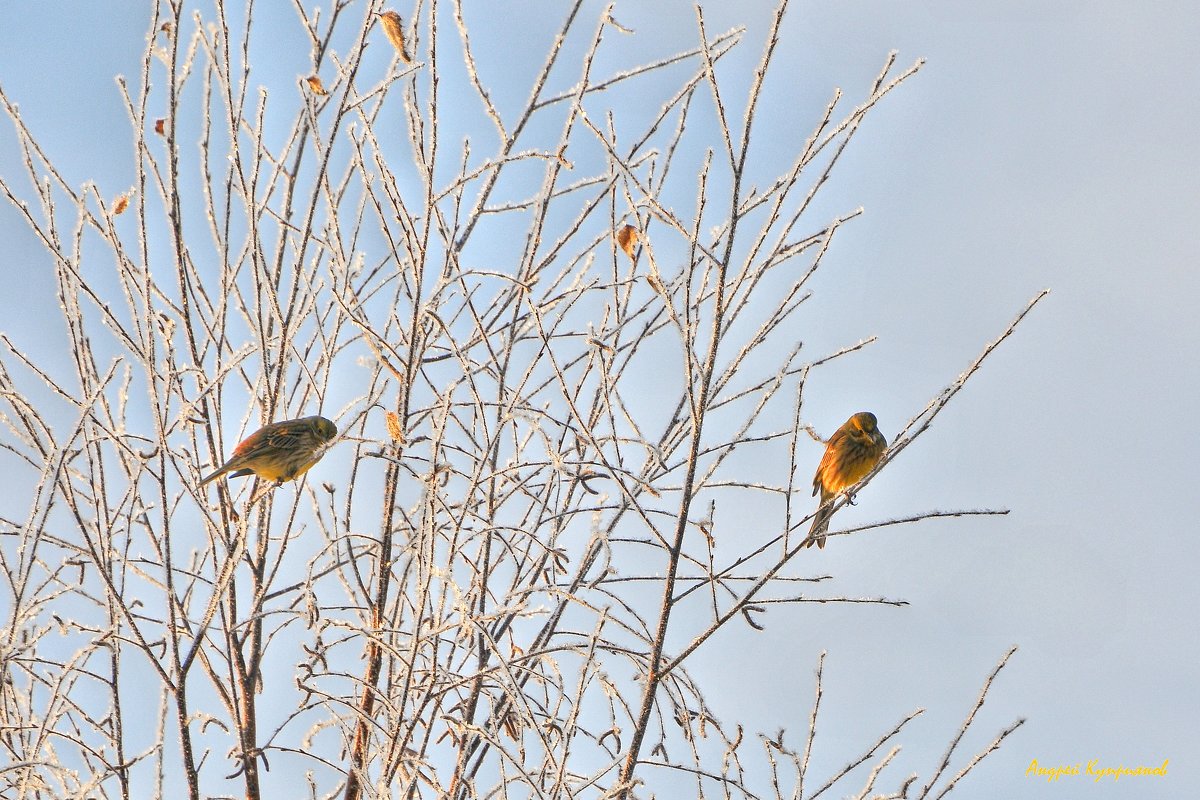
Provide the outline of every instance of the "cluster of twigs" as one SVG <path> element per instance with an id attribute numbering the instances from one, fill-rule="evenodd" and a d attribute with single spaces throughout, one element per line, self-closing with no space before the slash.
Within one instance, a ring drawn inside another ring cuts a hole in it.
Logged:
<path id="1" fill-rule="evenodd" d="M 570 5 L 522 108 L 502 109 L 474 53 L 462 0 L 418 6 L 411 22 L 369 2 L 333 2 L 326 17 L 299 15 L 313 70 L 290 91 L 255 92 L 249 55 L 264 33 L 249 10 L 234 33 L 224 2 L 193 18 L 180 0 L 160 4 L 136 85 L 119 82 L 134 135 L 134 186 L 118 196 L 64 176 L 4 94 L 34 194 L 6 175 L 0 184 L 53 262 L 65 333 L 58 358 L 42 362 L 0 338 L 1 445 L 7 486 L 0 554 L 6 608 L 0 639 L 0 786 L 5 797 L 273 796 L 414 797 L 626 797 L 680 786 L 732 796 L 817 797 L 865 776 L 868 797 L 896 751 L 877 756 L 909 719 L 823 782 L 807 775 L 821 689 L 803 750 L 763 736 L 766 774 L 743 765 L 751 738 L 715 717 L 685 663 L 727 624 L 761 625 L 768 603 L 904 601 L 823 594 L 824 579 L 788 575 L 813 509 L 797 447 L 810 433 L 800 412 L 808 372 L 869 342 L 807 359 L 788 327 L 845 216 L 810 224 L 811 203 L 870 110 L 921 65 L 897 71 L 892 56 L 853 108 L 836 92 L 779 176 L 759 189 L 747 180 L 755 125 L 786 4 L 777 10 L 746 98 L 727 97 L 719 62 L 746 37 L 741 29 L 713 35 L 697 12 L 698 47 L 614 74 L 596 75 L 597 56 L 632 41 L 606 8 L 588 26 L 580 1 Z M 302 484 L 196 484 L 236 440 L 263 422 L 319 412 L 337 420 L 343 439 Z M 771 485 L 739 480 L 734 451 L 778 459 L 780 480 Z M 918 436 L 978 366 L 978 362 L 908 425 L 890 457 Z M 476 103 L 485 126 L 470 127 L 460 152 L 445 109 Z M 766 508 L 755 536 L 724 535 L 746 508 Z M 646 79 L 674 77 L 676 89 L 647 107 Z M 445 55 L 456 36 L 467 78 L 455 86 Z M 963 733 L 918 795 L 931 795 Z M 898 780 L 892 797 L 907 797 L 916 777 Z M 943 785 L 944 795 L 986 752 Z M 296 111 L 281 135 L 281 109 Z"/>

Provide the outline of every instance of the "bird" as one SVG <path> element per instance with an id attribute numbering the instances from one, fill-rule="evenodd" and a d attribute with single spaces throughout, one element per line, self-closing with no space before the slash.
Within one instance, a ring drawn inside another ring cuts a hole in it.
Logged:
<path id="1" fill-rule="evenodd" d="M 231 478 L 253 474 L 260 478 L 274 482 L 278 485 L 300 477 L 322 458 L 327 445 L 337 436 L 337 426 L 324 416 L 315 415 L 307 417 L 270 423 L 251 434 L 236 446 L 231 457 L 218 469 L 200 480 L 199 487 L 227 473 L 232 473 Z"/>
<path id="2" fill-rule="evenodd" d="M 813 495 L 820 493 L 820 506 L 815 515 L 808 538 L 802 546 L 810 547 L 815 543 L 820 549 L 825 547 L 825 537 L 832 513 L 830 501 L 856 484 L 878 464 L 887 447 L 887 438 L 878 430 L 876 415 L 863 411 L 853 414 L 830 438 L 813 479 Z M 847 494 L 849 502 L 853 503 L 853 494 Z"/>

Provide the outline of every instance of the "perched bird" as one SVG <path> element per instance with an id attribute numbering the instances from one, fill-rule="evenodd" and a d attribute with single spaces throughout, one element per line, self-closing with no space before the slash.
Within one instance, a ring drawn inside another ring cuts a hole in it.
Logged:
<path id="1" fill-rule="evenodd" d="M 878 463 L 887 447 L 886 437 L 878 430 L 875 414 L 868 412 L 858 412 L 848 419 L 830 438 L 813 480 L 813 494 L 820 492 L 820 507 L 816 514 L 804 546 L 811 547 L 814 543 L 820 548 L 825 547 L 825 538 L 832 512 L 829 502 L 865 477 Z M 848 495 L 851 503 L 854 495 Z"/>
<path id="2" fill-rule="evenodd" d="M 201 486 L 231 471 L 233 478 L 253 474 L 260 478 L 280 484 L 298 478 L 321 459 L 326 446 L 338 435 L 335 423 L 319 415 L 271 423 L 257 430 L 237 445 L 230 459 L 218 469 L 201 480 Z"/>

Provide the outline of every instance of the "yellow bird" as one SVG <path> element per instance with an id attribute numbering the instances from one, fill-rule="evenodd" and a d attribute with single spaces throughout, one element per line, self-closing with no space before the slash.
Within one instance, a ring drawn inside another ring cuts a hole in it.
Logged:
<path id="1" fill-rule="evenodd" d="M 231 471 L 231 478 L 253 474 L 260 478 L 280 484 L 298 478 L 321 459 L 327 446 L 337 435 L 337 426 L 328 419 L 318 415 L 268 424 L 253 433 L 236 446 L 230 459 L 218 469 L 200 480 L 201 486 Z"/>
<path id="2" fill-rule="evenodd" d="M 815 515 L 805 547 L 815 544 L 822 549 L 825 545 L 825 537 L 833 511 L 829 508 L 831 501 L 866 476 L 878 463 L 887 447 L 886 437 L 878 430 L 876 416 L 870 412 L 858 412 L 848 419 L 830 438 L 813 480 L 813 496 L 820 492 L 821 506 Z M 849 501 L 853 503 L 853 495 L 848 495 Z"/>

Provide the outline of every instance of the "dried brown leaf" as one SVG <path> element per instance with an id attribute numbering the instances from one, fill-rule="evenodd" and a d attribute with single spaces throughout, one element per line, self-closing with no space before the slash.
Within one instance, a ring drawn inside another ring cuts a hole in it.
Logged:
<path id="1" fill-rule="evenodd" d="M 378 14 L 387 37 L 394 47 L 404 63 L 412 63 L 406 51 L 403 24 L 402 20 L 399 14 L 392 9 Z"/>
<path id="2" fill-rule="evenodd" d="M 389 435 L 393 441 L 401 444 L 405 443 L 405 438 L 400 418 L 396 412 L 386 410 L 385 415 L 386 427 Z"/>
<path id="3" fill-rule="evenodd" d="M 620 229 L 615 237 L 618 245 L 622 250 L 632 261 L 635 260 L 635 249 L 640 236 L 635 226 L 627 224 Z"/>
<path id="4" fill-rule="evenodd" d="M 120 195 L 115 201 L 113 205 L 113 215 L 121 215 L 128 207 L 129 203 L 129 199 L 127 195 Z"/>
<path id="5" fill-rule="evenodd" d="M 646 276 L 647 281 L 654 290 L 665 298 L 667 294 L 666 290 L 660 280 L 655 274 L 651 273 Z"/>
<path id="6" fill-rule="evenodd" d="M 322 80 L 319 76 L 313 75 L 305 79 L 309 88 L 315 95 L 324 96 L 328 94 L 327 90 L 324 88 Z"/>
<path id="7" fill-rule="evenodd" d="M 155 133 L 159 135 L 165 135 L 165 119 L 161 118 L 155 120 L 154 129 Z"/>

